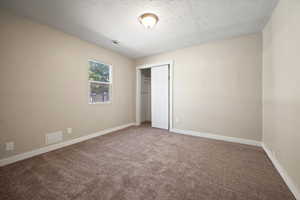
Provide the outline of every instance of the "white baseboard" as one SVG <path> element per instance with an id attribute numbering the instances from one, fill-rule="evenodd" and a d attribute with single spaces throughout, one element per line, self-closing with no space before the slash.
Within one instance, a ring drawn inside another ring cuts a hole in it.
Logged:
<path id="1" fill-rule="evenodd" d="M 260 141 L 245 139 L 233 137 L 219 135 L 208 133 L 198 132 L 189 130 L 173 129 L 175 128 L 171 129 L 170 128 L 170 133 L 171 132 L 188 135 L 200 137 L 212 139 L 225 141 L 244 144 L 250 145 L 257 146 L 261 147 L 261 143 Z"/>
<path id="2" fill-rule="evenodd" d="M 278 160 L 272 155 L 271 151 L 267 148 L 265 144 L 263 142 L 262 146 L 264 150 L 275 167 L 287 185 L 291 191 L 294 195 L 297 200 L 300 200 L 300 192 L 296 185 L 287 173 L 285 169 L 282 166 Z"/>
<path id="3" fill-rule="evenodd" d="M 90 139 L 103 135 L 116 131 L 135 125 L 135 123 L 131 123 L 123 125 L 117 127 L 105 129 L 101 131 L 87 135 L 73 139 L 63 142 L 47 146 L 37 149 L 27 152 L 19 154 L 6 158 L 0 160 L 0 167 L 6 165 L 22 160 L 38 155 L 51 151 L 64 147 L 77 143 Z"/>

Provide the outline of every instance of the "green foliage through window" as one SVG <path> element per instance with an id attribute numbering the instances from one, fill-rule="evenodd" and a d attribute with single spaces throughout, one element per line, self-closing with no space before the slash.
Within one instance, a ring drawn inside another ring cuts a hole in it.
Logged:
<path id="1" fill-rule="evenodd" d="M 110 66 L 108 65 L 93 61 L 89 61 L 89 66 L 90 64 L 89 71 L 89 80 L 92 81 L 106 82 L 110 82 Z"/>

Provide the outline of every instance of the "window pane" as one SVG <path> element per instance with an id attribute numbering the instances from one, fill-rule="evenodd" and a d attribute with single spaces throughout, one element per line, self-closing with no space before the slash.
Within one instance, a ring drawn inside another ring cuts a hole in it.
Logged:
<path id="1" fill-rule="evenodd" d="M 110 101 L 110 85 L 106 84 L 96 83 L 90 83 L 90 103 L 105 102 Z"/>
<path id="2" fill-rule="evenodd" d="M 94 61 L 89 61 L 89 66 L 90 64 L 89 71 L 89 80 L 94 81 L 109 82 L 110 80 L 110 66 L 105 64 Z"/>

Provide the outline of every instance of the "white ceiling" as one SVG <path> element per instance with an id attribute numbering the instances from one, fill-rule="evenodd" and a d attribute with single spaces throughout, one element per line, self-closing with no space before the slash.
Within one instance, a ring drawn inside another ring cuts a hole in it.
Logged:
<path id="1" fill-rule="evenodd" d="M 84 40 L 89 41 L 103 47 L 111 49 L 128 56 L 132 58 L 136 58 L 194 45 L 210 41 L 246 34 L 258 32 L 262 30 L 278 0 L 21 0 L 0 0 L 0 6 L 10 9 L 17 14 L 57 28 L 67 33 L 75 35 Z M 138 16 L 146 12 L 151 12 L 155 13 L 159 16 L 160 20 L 156 27 L 150 30 L 145 29 L 137 20 Z M 116 46 L 111 43 L 111 39 L 120 41 L 120 46 Z"/>

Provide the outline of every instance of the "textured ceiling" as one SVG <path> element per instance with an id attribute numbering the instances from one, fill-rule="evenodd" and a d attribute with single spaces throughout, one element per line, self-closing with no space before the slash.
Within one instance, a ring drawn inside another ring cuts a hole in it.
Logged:
<path id="1" fill-rule="evenodd" d="M 129 57 L 136 58 L 194 45 L 210 41 L 246 34 L 258 32 L 262 30 L 278 0 L 21 0 L 0 0 L 0 6 L 11 10 L 18 15 L 24 16 L 36 21 L 55 27 L 63 31 L 74 35 L 103 47 L 111 49 Z M 145 12 L 151 12 L 155 13 L 159 16 L 160 20 L 156 27 L 150 30 L 145 29 L 137 20 L 138 16 Z M 120 46 L 116 46 L 111 43 L 111 39 L 120 41 Z"/>

